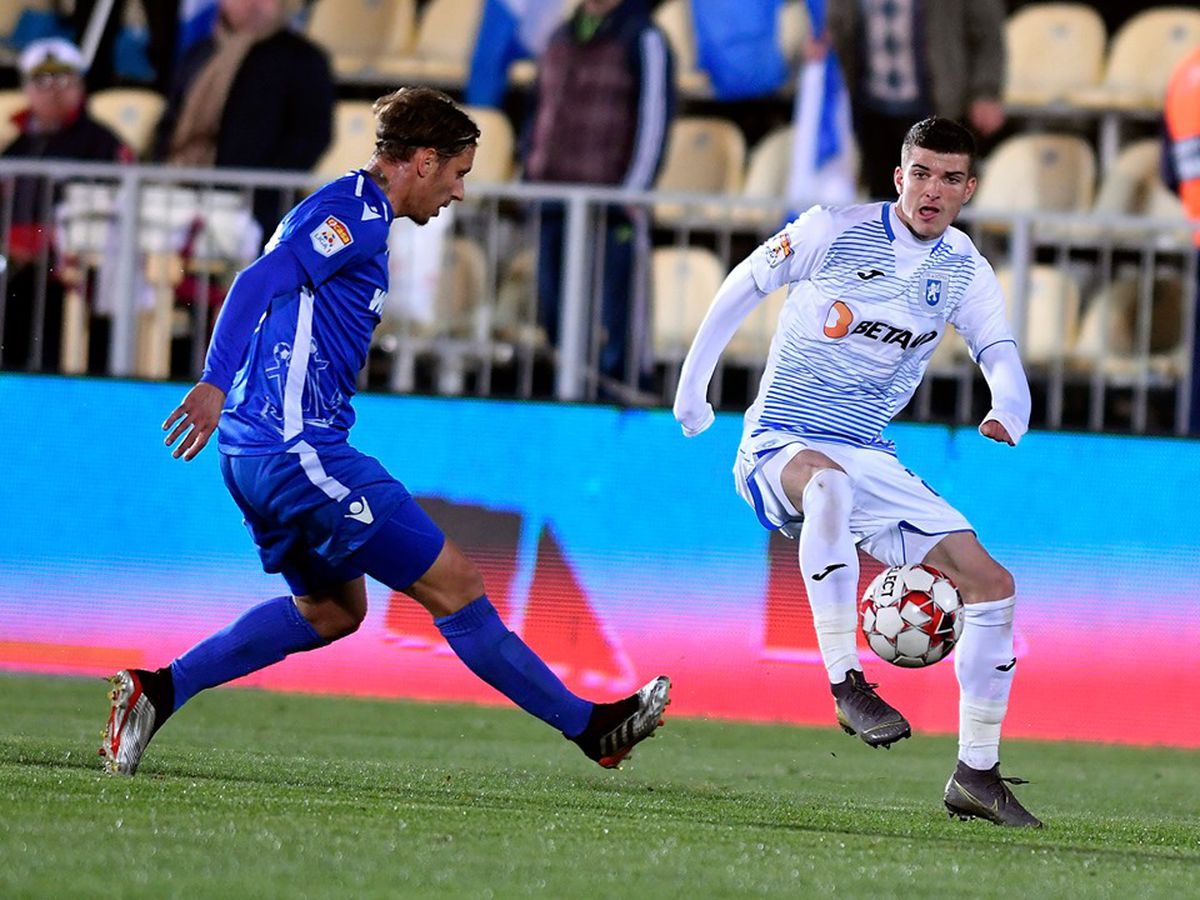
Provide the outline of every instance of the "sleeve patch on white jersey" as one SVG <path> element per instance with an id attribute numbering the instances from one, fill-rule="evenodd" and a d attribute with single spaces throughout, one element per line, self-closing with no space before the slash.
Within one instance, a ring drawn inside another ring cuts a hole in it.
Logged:
<path id="1" fill-rule="evenodd" d="M 793 254 L 794 250 L 789 237 L 786 231 L 781 231 L 766 241 L 765 248 L 768 265 L 772 268 L 776 268 L 789 256 Z"/>
<path id="2" fill-rule="evenodd" d="M 323 256 L 330 257 L 352 243 L 353 238 L 348 228 L 337 217 L 329 216 L 315 229 L 310 234 L 310 239 L 314 250 Z"/>

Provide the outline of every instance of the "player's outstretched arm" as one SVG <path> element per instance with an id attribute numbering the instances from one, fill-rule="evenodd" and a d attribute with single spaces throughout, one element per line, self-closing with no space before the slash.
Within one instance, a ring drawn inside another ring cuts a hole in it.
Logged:
<path id="1" fill-rule="evenodd" d="M 190 461 L 203 449 L 217 426 L 225 400 L 225 392 L 211 384 L 201 381 L 190 390 L 181 403 L 164 422 L 162 428 L 170 432 L 165 439 L 166 446 L 170 447 L 179 440 L 178 444 L 172 452 L 173 457 Z"/>
<path id="2" fill-rule="evenodd" d="M 1016 345 L 1010 341 L 1004 341 L 986 348 L 980 355 L 979 363 L 992 394 L 992 408 L 984 418 L 979 428 L 980 433 L 992 440 L 1014 446 L 1027 431 L 1031 407 L 1031 398 L 1028 383 Z"/>
<path id="3" fill-rule="evenodd" d="M 722 284 L 697 332 L 683 364 L 673 408 L 674 414 L 686 437 L 694 437 L 708 428 L 716 418 L 707 398 L 708 387 L 721 353 L 742 321 L 764 298 L 753 276 L 749 260 L 745 260 L 733 269 Z"/>
<path id="4" fill-rule="evenodd" d="M 274 297 L 292 294 L 307 282 L 307 276 L 296 255 L 286 247 L 277 246 L 254 262 L 239 274 L 232 284 L 215 326 L 200 382 L 190 390 L 181 403 L 163 423 L 163 431 L 169 431 L 164 443 L 169 447 L 179 441 L 172 455 L 189 462 L 202 450 L 217 427 L 224 403 L 237 371 L 244 359 L 254 331 Z"/>

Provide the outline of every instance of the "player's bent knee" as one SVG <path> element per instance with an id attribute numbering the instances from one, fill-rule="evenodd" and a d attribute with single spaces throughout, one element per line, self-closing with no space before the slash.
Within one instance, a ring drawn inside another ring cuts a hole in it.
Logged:
<path id="1" fill-rule="evenodd" d="M 978 603 L 1004 599 L 1015 596 L 1015 580 L 1009 571 L 994 561 L 985 571 L 975 573 L 963 579 L 963 583 L 959 586 L 964 603 Z"/>
<path id="2" fill-rule="evenodd" d="M 452 543 L 447 540 L 440 555 L 427 572 L 405 591 L 436 617 L 452 614 L 484 594 L 486 589 L 481 575 L 475 564 Z"/>

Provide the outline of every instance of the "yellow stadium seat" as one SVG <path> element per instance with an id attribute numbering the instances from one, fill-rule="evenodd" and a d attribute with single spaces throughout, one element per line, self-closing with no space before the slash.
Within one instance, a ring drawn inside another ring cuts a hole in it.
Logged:
<path id="1" fill-rule="evenodd" d="M 1183 339 L 1185 316 L 1183 286 L 1178 279 L 1157 279 L 1153 282 L 1148 323 L 1143 322 L 1144 312 L 1141 308 L 1139 278 L 1122 278 L 1113 282 L 1091 299 L 1081 321 L 1079 336 L 1072 354 L 1074 365 L 1086 370 L 1098 369 L 1111 380 L 1119 383 L 1135 381 L 1144 375 L 1162 379 L 1175 379 L 1187 372 L 1186 344 Z M 1139 346 L 1139 335 L 1143 325 L 1148 325 L 1148 341 L 1145 347 Z"/>
<path id="2" fill-rule="evenodd" d="M 473 183 L 482 184 L 504 183 L 513 179 L 515 138 L 511 123 L 506 115 L 497 109 L 485 107 L 464 107 L 466 111 L 480 128 L 481 134 L 469 180 Z"/>
<path id="3" fill-rule="evenodd" d="M 1176 6 L 1150 9 L 1135 16 L 1123 25 L 1114 37 L 1108 55 L 1102 83 L 1096 87 L 1072 92 L 1069 99 L 1076 104 L 1089 107 L 1135 110 L 1160 110 L 1170 74 L 1181 58 L 1200 43 L 1200 12 L 1193 8 Z"/>
<path id="4" fill-rule="evenodd" d="M 1006 49 L 1007 53 L 1005 103 L 1022 105 L 1043 105 L 1065 100 L 1071 92 L 1098 85 L 1103 74 L 1106 34 L 1104 23 L 1096 9 L 1080 3 L 1038 3 L 1021 8 L 1006 23 Z"/>
<path id="5" fill-rule="evenodd" d="M 953 325 L 947 322 L 943 336 L 930 358 L 929 371 L 934 374 L 952 375 L 960 373 L 963 367 L 970 362 L 969 351 L 962 337 L 958 334 Z"/>
<path id="6" fill-rule="evenodd" d="M 451 88 L 460 88 L 465 84 L 481 18 L 482 0 L 430 0 L 419 15 L 414 45 L 407 54 L 390 53 L 377 59 L 375 70 L 404 84 L 422 83 Z"/>
<path id="7" fill-rule="evenodd" d="M 679 363 L 686 354 L 697 329 L 726 274 L 725 268 L 715 254 L 706 249 L 695 247 L 663 247 L 652 251 L 652 288 L 653 352 L 657 360 L 671 364 Z"/>
<path id="8" fill-rule="evenodd" d="M 164 98 L 153 90 L 142 88 L 111 88 L 99 91 L 90 97 L 87 103 L 90 114 L 96 119 L 110 128 L 125 143 L 132 149 L 136 157 L 143 158 L 151 152 L 156 127 L 161 117 L 165 104 Z"/>
<path id="9" fill-rule="evenodd" d="M 374 116 L 371 101 L 337 101 L 334 111 L 333 141 L 314 169 L 314 173 L 326 178 L 335 178 L 365 164 L 374 150 L 375 136 Z"/>
<path id="10" fill-rule="evenodd" d="M 1157 138 L 1146 138 L 1127 145 L 1112 164 L 1103 173 L 1092 210 L 1099 215 L 1116 215 L 1178 220 L 1182 224 L 1188 219 L 1180 199 L 1163 184 L 1161 177 L 1161 161 L 1162 141 Z M 1096 225 L 1090 224 L 1076 226 L 1071 232 L 1077 237 L 1092 240 L 1122 238 L 1142 242 L 1146 236 L 1145 229 Z M 1190 241 L 1190 232 L 1185 228 L 1165 234 L 1159 243 L 1184 245 Z"/>
<path id="11" fill-rule="evenodd" d="M 659 192 L 736 195 L 740 192 L 746 154 L 745 140 L 739 128 L 729 120 L 712 117 L 680 117 L 671 125 L 666 156 L 655 186 Z M 654 217 L 662 224 L 679 224 L 688 219 L 718 218 L 722 213 L 718 210 L 694 210 L 675 204 L 657 204 Z"/>
<path id="12" fill-rule="evenodd" d="M 773 337 L 778 326 L 781 312 L 787 298 L 790 285 L 783 285 L 768 295 L 742 322 L 727 346 L 725 353 L 726 361 L 751 366 L 761 366 L 765 363 Z"/>
<path id="13" fill-rule="evenodd" d="M 1052 265 L 1035 265 L 1030 268 L 1025 295 L 1025 307 L 1023 333 L 1016 336 L 1022 359 L 1030 365 L 1046 365 L 1065 358 L 1072 351 L 1077 337 L 1080 305 L 1080 292 L 1078 284 L 1068 272 Z M 1014 286 L 1012 269 L 1005 267 L 996 271 L 997 278 L 1005 295 L 1009 321 L 1015 329 L 1016 324 L 1013 306 Z"/>
<path id="14" fill-rule="evenodd" d="M 1059 134 L 1027 134 L 1009 138 L 995 148 L 985 162 L 972 206 L 979 210 L 1009 212 L 1055 211 L 1064 212 L 1082 212 L 1091 208 L 1094 191 L 1096 163 L 1092 147 L 1083 138 Z"/>
<path id="15" fill-rule="evenodd" d="M 374 61 L 393 41 L 412 34 L 415 15 L 415 0 L 317 0 L 309 17 L 306 30 L 307 36 L 329 52 L 335 73 L 341 77 L 358 75 L 370 69 Z"/>
<path id="16" fill-rule="evenodd" d="M 790 125 L 779 127 L 762 138 L 750 153 L 742 188 L 742 196 L 756 201 L 773 200 L 779 204 L 777 209 L 741 209 L 736 211 L 735 219 L 764 228 L 770 228 L 779 223 L 787 201 L 787 189 L 791 170 L 794 135 L 794 128 Z"/>

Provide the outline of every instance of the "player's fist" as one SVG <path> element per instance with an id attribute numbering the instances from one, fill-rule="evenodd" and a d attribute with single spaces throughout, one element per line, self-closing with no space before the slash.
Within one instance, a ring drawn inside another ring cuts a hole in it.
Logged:
<path id="1" fill-rule="evenodd" d="M 691 399 L 678 395 L 673 408 L 674 416 L 681 426 L 683 433 L 686 437 L 695 437 L 710 427 L 715 420 L 715 414 L 711 405 L 703 398 Z"/>
<path id="2" fill-rule="evenodd" d="M 987 419 L 980 426 L 979 430 L 982 435 L 995 441 L 1007 444 L 1010 446 L 1015 446 L 1015 442 L 1009 434 L 1006 428 L 997 419 Z"/>

